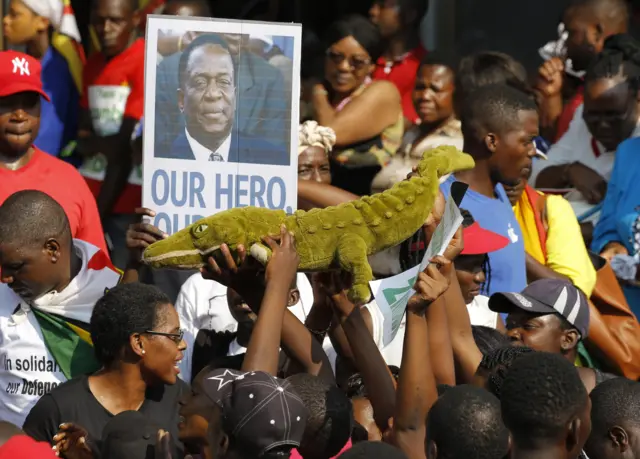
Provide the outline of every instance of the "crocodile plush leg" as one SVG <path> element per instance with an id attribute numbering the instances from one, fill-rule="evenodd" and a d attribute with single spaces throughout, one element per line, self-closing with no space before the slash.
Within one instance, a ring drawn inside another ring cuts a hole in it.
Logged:
<path id="1" fill-rule="evenodd" d="M 367 253 L 367 247 L 365 241 L 356 234 L 345 234 L 339 239 L 337 250 L 337 257 L 340 265 L 343 269 L 352 273 L 353 279 L 353 283 L 348 295 L 350 300 L 357 305 L 361 305 L 369 301 L 371 295 L 368 282 L 373 279 L 373 274 L 368 262 Z"/>
<path id="2" fill-rule="evenodd" d="M 265 245 L 261 243 L 254 243 L 250 248 L 249 254 L 263 265 L 266 266 L 272 254 L 271 249 Z"/>

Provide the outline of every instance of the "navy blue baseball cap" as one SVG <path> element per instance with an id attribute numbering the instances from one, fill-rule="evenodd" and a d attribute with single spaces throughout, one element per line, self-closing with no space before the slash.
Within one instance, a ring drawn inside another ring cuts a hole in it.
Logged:
<path id="1" fill-rule="evenodd" d="M 232 437 L 243 451 L 253 457 L 259 457 L 273 449 L 282 447 L 295 448 L 300 446 L 308 415 L 307 408 L 289 381 L 283 380 L 261 371 L 244 372 L 227 369 L 216 369 L 204 377 L 203 384 L 205 394 L 222 408 L 223 427 L 226 433 Z"/>
<path id="2" fill-rule="evenodd" d="M 489 300 L 489 310 L 500 313 L 510 313 L 517 309 L 538 314 L 558 314 L 578 330 L 582 339 L 587 338 L 589 326 L 589 303 L 583 292 L 568 281 L 556 279 L 542 279 L 529 284 L 521 293 L 497 293 L 492 295 Z"/>

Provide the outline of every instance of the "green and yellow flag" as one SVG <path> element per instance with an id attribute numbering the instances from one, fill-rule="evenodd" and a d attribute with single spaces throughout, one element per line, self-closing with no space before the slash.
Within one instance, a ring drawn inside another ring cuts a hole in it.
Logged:
<path id="1" fill-rule="evenodd" d="M 32 309 L 41 329 L 45 345 L 67 379 L 80 375 L 93 373 L 99 369 L 100 365 L 95 355 L 88 325 L 35 309 Z"/>
<path id="2" fill-rule="evenodd" d="M 83 266 L 70 285 L 51 299 L 35 300 L 30 308 L 39 324 L 45 345 L 66 378 L 70 379 L 80 375 L 93 373 L 99 369 L 100 365 L 95 355 L 89 329 L 89 324 L 95 303 L 111 288 L 118 284 L 122 278 L 122 272 L 112 265 L 107 255 L 94 246 L 82 241 L 74 240 L 74 247 L 82 254 Z"/>

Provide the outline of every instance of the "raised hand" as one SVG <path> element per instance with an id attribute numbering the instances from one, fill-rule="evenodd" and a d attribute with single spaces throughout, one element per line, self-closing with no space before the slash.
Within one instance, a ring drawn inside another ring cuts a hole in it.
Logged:
<path id="1" fill-rule="evenodd" d="M 135 209 L 135 213 L 141 217 L 140 221 L 130 225 L 126 233 L 126 245 L 130 254 L 130 262 L 134 263 L 141 263 L 142 253 L 146 247 L 169 236 L 156 227 L 142 220 L 143 217 L 153 217 L 157 214 L 153 210 L 141 207 Z"/>
<path id="2" fill-rule="evenodd" d="M 287 279 L 292 283 L 296 275 L 298 266 L 300 259 L 295 247 L 294 235 L 288 231 L 282 224 L 280 234 L 280 244 L 276 240 L 270 237 L 266 237 L 262 240 L 272 250 L 272 254 L 267 264 L 265 275 L 266 282 L 268 283 L 277 277 Z"/>
<path id="3" fill-rule="evenodd" d="M 544 97 L 552 97 L 560 95 L 563 86 L 564 70 L 564 62 L 559 58 L 555 57 L 548 60 L 541 65 L 538 71 L 538 75 L 536 83 L 536 87 Z"/>
<path id="4" fill-rule="evenodd" d="M 416 314 L 422 315 L 426 313 L 427 308 L 442 295 L 446 292 L 450 285 L 449 275 L 452 265 L 450 261 L 443 257 L 439 256 L 433 258 L 425 270 L 419 274 L 414 287 L 416 292 L 409 300 L 407 306 L 407 310 Z"/>
<path id="5" fill-rule="evenodd" d="M 212 255 L 207 259 L 207 263 L 204 267 L 200 269 L 203 278 L 215 281 L 233 289 L 237 292 L 242 295 L 246 288 L 250 288 L 254 285 L 256 280 L 261 280 L 257 277 L 261 266 L 250 257 L 247 257 L 247 253 L 244 245 L 238 245 L 236 250 L 237 254 L 237 261 L 229 248 L 225 243 L 220 246 L 221 260 L 217 261 Z"/>

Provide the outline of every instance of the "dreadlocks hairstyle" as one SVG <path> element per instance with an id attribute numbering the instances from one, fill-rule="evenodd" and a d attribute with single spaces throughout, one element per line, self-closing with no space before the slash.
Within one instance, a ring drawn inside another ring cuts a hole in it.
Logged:
<path id="1" fill-rule="evenodd" d="M 634 91 L 638 91 L 640 87 L 640 45 L 634 38 L 627 34 L 619 34 L 608 37 L 605 41 L 603 49 L 591 63 L 586 73 L 585 80 L 587 84 L 594 81 L 605 78 L 611 78 L 617 76 L 622 76 L 627 78 L 630 88 Z"/>
<path id="2" fill-rule="evenodd" d="M 529 347 L 521 346 L 511 346 L 507 344 L 483 356 L 478 370 L 487 376 L 487 389 L 497 397 L 501 397 L 502 388 L 505 377 L 512 364 L 521 357 L 535 351 Z"/>

